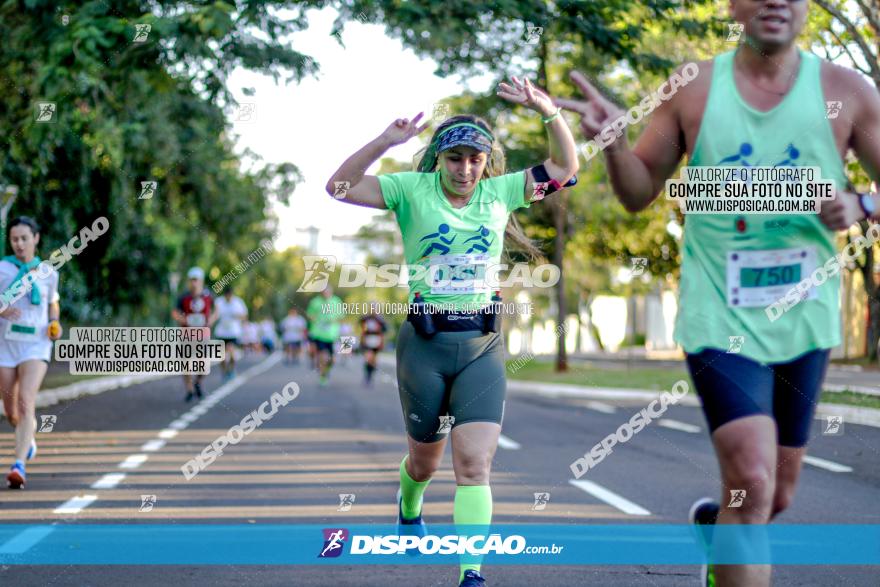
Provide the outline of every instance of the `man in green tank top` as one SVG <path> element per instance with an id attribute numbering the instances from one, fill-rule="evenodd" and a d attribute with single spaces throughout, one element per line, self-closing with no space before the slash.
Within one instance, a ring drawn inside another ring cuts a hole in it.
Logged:
<path id="1" fill-rule="evenodd" d="M 603 145 L 606 165 L 617 196 L 627 210 L 635 213 L 649 206 L 662 192 L 686 153 L 689 167 L 815 167 L 836 186 L 836 199 L 822 203 L 820 213 L 734 213 L 687 214 L 683 245 L 679 308 L 674 339 L 682 346 L 708 421 L 721 470 L 722 503 L 704 497 L 692 506 L 691 521 L 699 524 L 765 524 L 791 504 L 831 348 L 841 343 L 839 265 L 835 266 L 834 232 L 866 218 L 880 219 L 880 195 L 848 193 L 843 161 L 850 149 L 875 181 L 880 180 L 880 94 L 858 73 L 822 60 L 796 47 L 796 38 L 805 25 L 809 4 L 804 0 L 730 0 L 731 16 L 745 27 L 739 48 L 710 60 L 682 65 L 658 93 L 660 100 L 636 146 L 629 148 L 625 133 L 615 139 L 623 112 L 600 94 L 580 73 L 571 74 L 587 101 L 559 100 L 561 107 L 581 113 L 581 130 L 598 145 Z M 707 565 L 703 577 L 704 585 L 770 585 L 769 565 Z M 782 314 L 779 296 L 804 283 Z M 699 536 L 710 540 L 712 526 L 701 526 Z M 681 77 L 696 68 L 699 72 L 682 85 Z M 880 228 L 872 227 L 871 235 L 880 237 Z M 733 496 L 745 496 L 741 502 L 732 503 Z"/>

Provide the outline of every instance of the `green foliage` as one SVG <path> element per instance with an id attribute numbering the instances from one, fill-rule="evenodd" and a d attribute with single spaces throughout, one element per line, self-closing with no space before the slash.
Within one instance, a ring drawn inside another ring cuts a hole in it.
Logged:
<path id="1" fill-rule="evenodd" d="M 64 316 L 80 321 L 113 320 L 120 322 L 168 320 L 168 272 L 210 262 L 234 264 L 273 230 L 267 204 L 272 194 L 283 202 L 301 178 L 294 165 L 267 166 L 256 172 L 241 172 L 224 113 L 235 105 L 226 83 L 233 68 L 246 67 L 291 82 L 316 71 L 316 64 L 283 41 L 285 36 L 306 26 L 302 13 L 311 3 L 303 3 L 292 18 L 279 18 L 274 9 L 286 2 L 219 2 L 192 4 L 179 2 L 91 1 L 73 3 L 7 1 L 0 4 L 0 77 L 6 90 L 0 106 L 0 183 L 19 185 L 21 194 L 10 214 L 35 216 L 44 226 L 41 249 L 44 256 L 102 215 L 109 219 L 111 229 L 61 270 Z M 53 102 L 57 108 L 52 123 L 36 122 L 36 103 Z M 158 181 L 158 189 L 152 199 L 140 199 L 142 181 Z M 151 27 L 143 42 L 133 42 L 138 24 Z"/>

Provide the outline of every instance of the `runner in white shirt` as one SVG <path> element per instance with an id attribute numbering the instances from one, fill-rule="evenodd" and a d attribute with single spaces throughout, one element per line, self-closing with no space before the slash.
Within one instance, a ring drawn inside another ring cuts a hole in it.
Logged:
<path id="1" fill-rule="evenodd" d="M 260 328 L 260 335 L 262 344 L 266 352 L 270 354 L 274 351 L 276 339 L 276 326 L 273 319 L 267 317 L 259 324 Z"/>
<path id="2" fill-rule="evenodd" d="M 304 317 L 300 316 L 296 307 L 291 307 L 288 314 L 281 323 L 282 335 L 282 341 L 285 347 L 286 353 L 286 362 L 289 364 L 298 364 L 302 344 L 306 336 L 307 328 L 307 323 Z"/>
<path id="3" fill-rule="evenodd" d="M 225 359 L 223 363 L 223 376 L 225 380 L 233 379 L 235 372 L 235 360 L 237 348 L 243 335 L 242 323 L 247 317 L 247 307 L 241 299 L 233 294 L 231 287 L 227 286 L 222 297 L 215 300 L 215 304 L 218 320 L 214 328 L 214 337 L 225 342 Z"/>
<path id="4" fill-rule="evenodd" d="M 36 255 L 36 247 L 39 243 L 40 228 L 32 218 L 18 216 L 9 223 L 9 239 L 14 253 L 0 260 L 0 388 L 2 392 L 5 412 L 10 422 L 15 428 L 15 460 L 7 476 L 8 487 L 15 489 L 23 488 L 26 480 L 25 461 L 35 457 L 37 448 L 34 438 L 36 428 L 35 399 L 47 371 L 52 349 L 52 342 L 60 337 L 62 329 L 59 320 L 58 272 L 47 262 L 42 262 Z"/>
<path id="5" fill-rule="evenodd" d="M 243 325 L 243 334 L 241 342 L 246 351 L 251 354 L 255 354 L 259 352 L 259 325 L 250 321 L 245 321 Z"/>

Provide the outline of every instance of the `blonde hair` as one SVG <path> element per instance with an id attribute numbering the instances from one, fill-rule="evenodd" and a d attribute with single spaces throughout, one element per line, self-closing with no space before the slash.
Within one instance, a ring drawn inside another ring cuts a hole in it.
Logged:
<path id="1" fill-rule="evenodd" d="M 434 162 L 429 171 L 420 169 L 423 160 L 433 146 L 439 134 L 454 124 L 469 123 L 479 126 L 493 137 L 491 152 L 488 153 L 487 162 L 480 179 L 486 179 L 506 174 L 506 158 L 503 148 L 497 139 L 488 123 L 483 119 L 474 115 L 466 114 L 451 117 L 442 122 L 435 130 L 429 143 L 415 154 L 413 158 L 413 170 L 429 173 L 438 172 L 440 164 L 439 154 L 433 152 Z M 511 213 L 505 229 L 506 245 L 513 245 L 509 247 L 526 254 L 531 261 L 546 260 L 545 255 L 524 232 L 515 215 Z"/>

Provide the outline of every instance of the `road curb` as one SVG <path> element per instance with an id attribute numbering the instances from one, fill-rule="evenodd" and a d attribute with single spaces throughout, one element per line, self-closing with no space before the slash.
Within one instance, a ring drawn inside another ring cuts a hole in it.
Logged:
<path id="1" fill-rule="evenodd" d="M 96 378 L 78 382 L 64 386 L 38 391 L 36 399 L 36 407 L 40 408 L 54 405 L 62 401 L 70 400 L 87 395 L 96 395 L 111 390 L 130 386 L 149 381 L 171 377 L 171 374 L 140 374 L 138 375 L 122 375 Z M 0 415 L 5 415 L 4 408 L 0 404 Z"/>

